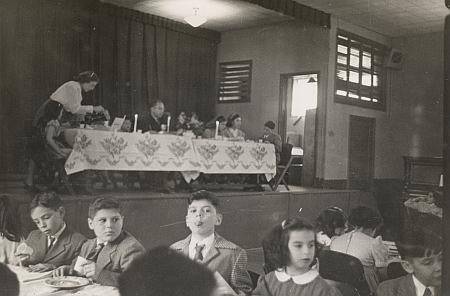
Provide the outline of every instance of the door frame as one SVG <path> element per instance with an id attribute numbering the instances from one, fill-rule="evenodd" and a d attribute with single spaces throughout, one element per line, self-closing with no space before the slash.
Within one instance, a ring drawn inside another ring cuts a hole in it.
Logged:
<path id="1" fill-rule="evenodd" d="M 368 169 L 369 175 L 368 177 L 369 179 L 367 191 L 371 191 L 373 188 L 374 179 L 375 161 L 375 154 L 376 118 L 372 117 L 368 117 L 355 115 L 350 114 L 349 118 L 348 131 L 348 148 L 347 171 L 347 182 L 346 188 L 350 190 L 350 175 L 351 177 L 350 162 L 352 153 L 350 144 L 352 136 L 351 134 L 351 130 L 352 125 L 351 124 L 352 120 L 356 120 L 369 122 L 371 126 L 371 132 L 372 130 L 371 136 L 369 140 L 370 142 L 369 147 L 371 151 L 368 152 L 369 160 L 369 171 Z"/>
<path id="2" fill-rule="evenodd" d="M 317 105 L 315 119 L 315 124 L 314 151 L 314 157 L 313 170 L 314 182 L 313 186 L 315 186 L 316 180 L 318 158 L 319 126 L 319 115 L 322 110 L 321 101 L 319 97 L 321 93 L 321 71 L 317 70 L 313 70 L 309 71 L 296 72 L 288 73 L 284 73 L 280 74 L 279 97 L 278 127 L 278 133 L 281 137 L 282 143 L 286 143 L 287 117 L 287 91 L 289 78 L 295 76 L 317 74 Z M 323 111 L 325 111 L 326 105 L 325 107 Z"/>

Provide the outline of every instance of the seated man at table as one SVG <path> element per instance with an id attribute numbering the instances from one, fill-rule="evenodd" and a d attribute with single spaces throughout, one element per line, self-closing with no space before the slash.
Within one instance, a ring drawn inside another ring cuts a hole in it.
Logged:
<path id="1" fill-rule="evenodd" d="M 30 208 L 31 218 L 39 230 L 31 231 L 24 243 L 20 244 L 16 251 L 16 256 L 21 261 L 23 265 L 28 266 L 31 271 L 38 272 L 43 272 L 52 270 L 58 267 L 71 265 L 80 252 L 81 246 L 87 240 L 84 236 L 72 230 L 64 221 L 65 211 L 60 198 L 53 192 L 47 193 L 40 193 L 35 196 L 30 204 Z"/>
<path id="2" fill-rule="evenodd" d="M 113 286 L 117 286 L 119 275 L 128 268 L 135 258 L 144 253 L 145 250 L 141 243 L 129 233 L 123 230 L 123 218 L 119 203 L 115 199 L 109 198 L 97 198 L 89 207 L 89 216 L 88 220 L 89 228 L 94 231 L 96 237 L 85 242 L 82 247 L 80 254 L 74 266 L 70 269 L 61 269 L 54 273 L 55 276 L 66 274 L 74 274 L 87 277 L 102 285 Z"/>
<path id="3" fill-rule="evenodd" d="M 263 135 L 260 139 L 265 143 L 270 143 L 274 145 L 275 147 L 276 161 L 277 165 L 280 161 L 280 156 L 282 145 L 281 137 L 274 131 L 275 127 L 275 123 L 272 121 L 267 121 L 264 125 L 264 131 Z"/>
<path id="4" fill-rule="evenodd" d="M 149 116 L 147 116 L 138 121 L 138 129 L 142 130 L 142 132 L 152 131 L 153 132 L 159 132 L 162 130 L 161 126 L 163 123 L 162 121 L 165 109 L 164 103 L 160 100 L 156 100 L 150 103 L 150 112 Z"/>
<path id="5" fill-rule="evenodd" d="M 247 270 L 247 255 L 245 250 L 215 233 L 215 227 L 221 224 L 222 220 L 222 216 L 219 212 L 219 200 L 210 192 L 202 190 L 192 194 L 188 200 L 188 206 L 186 219 L 186 223 L 192 233 L 186 238 L 173 244 L 172 248 L 186 255 L 190 258 L 203 264 L 213 271 L 217 271 L 231 287 L 240 295 L 246 295 L 251 293 L 252 289 L 252 284 L 250 276 Z"/>
<path id="6" fill-rule="evenodd" d="M 147 252 L 132 263 L 129 269 L 122 274 L 119 279 L 119 290 L 121 296 L 189 296 L 213 296 L 216 289 L 216 281 L 212 272 L 202 265 L 191 260 L 185 256 L 167 247 L 158 247 Z"/>
<path id="7" fill-rule="evenodd" d="M 426 232 L 421 230 L 412 230 L 402 234 L 401 238 L 397 243 L 398 250 L 402 260 L 402 266 L 409 274 L 401 277 L 383 282 L 378 287 L 376 295 L 381 296 L 399 296 L 420 295 L 437 296 L 441 295 L 442 258 L 442 242 L 441 238 L 430 232 Z"/>

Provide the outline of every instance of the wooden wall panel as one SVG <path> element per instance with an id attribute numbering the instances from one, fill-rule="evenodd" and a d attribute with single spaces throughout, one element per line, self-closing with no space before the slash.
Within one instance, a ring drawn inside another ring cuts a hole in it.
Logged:
<path id="1" fill-rule="evenodd" d="M 297 193 L 293 192 L 275 193 L 270 192 L 256 193 L 229 193 L 217 194 L 221 203 L 221 210 L 224 216 L 223 224 L 217 228 L 219 234 L 247 249 L 259 247 L 262 239 L 272 227 L 287 218 L 296 216 L 301 206 L 302 210 L 299 216 L 313 222 L 322 209 L 332 206 L 338 206 L 348 213 L 349 205 L 374 205 L 370 195 L 362 192 L 338 191 L 316 191 L 308 193 Z M 146 248 L 150 248 L 160 245 L 168 245 L 187 236 L 189 232 L 185 224 L 185 219 L 187 207 L 187 195 L 182 194 L 172 197 L 158 196 L 154 197 L 138 196 L 123 196 L 117 197 L 121 203 L 125 218 L 124 227 L 141 241 Z M 93 237 L 93 232 L 89 230 L 87 222 L 88 206 L 92 198 L 86 197 L 64 198 L 64 206 L 66 210 L 66 221 L 69 226 L 89 237 Z M 19 205 L 22 223 L 26 233 L 35 228 L 29 216 L 28 200 L 22 200 Z"/>

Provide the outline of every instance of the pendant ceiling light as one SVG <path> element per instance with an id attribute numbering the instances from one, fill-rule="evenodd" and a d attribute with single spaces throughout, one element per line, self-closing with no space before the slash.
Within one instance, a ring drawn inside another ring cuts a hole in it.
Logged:
<path id="1" fill-rule="evenodd" d="M 205 23 L 207 20 L 206 18 L 198 14 L 198 8 L 193 8 L 193 14 L 186 17 L 184 19 L 187 23 L 194 27 L 197 27 Z"/>

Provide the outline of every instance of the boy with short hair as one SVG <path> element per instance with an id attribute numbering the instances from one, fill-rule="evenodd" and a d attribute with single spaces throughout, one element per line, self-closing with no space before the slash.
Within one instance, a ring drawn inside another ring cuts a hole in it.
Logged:
<path id="1" fill-rule="evenodd" d="M 174 243 L 171 247 L 176 250 L 203 264 L 213 271 L 217 271 L 234 290 L 240 295 L 250 294 L 252 290 L 252 284 L 250 276 L 247 271 L 247 255 L 245 250 L 215 233 L 215 227 L 220 225 L 222 221 L 222 215 L 218 212 L 219 202 L 213 193 L 203 190 L 192 194 L 188 201 L 188 210 L 186 218 L 186 223 L 192 233 L 185 239 Z"/>
<path id="2" fill-rule="evenodd" d="M 404 234 L 401 239 L 397 243 L 399 254 L 401 255 L 403 268 L 408 272 L 408 275 L 383 282 L 378 286 L 377 293 L 378 296 L 438 296 L 442 294 L 440 290 L 441 284 L 442 262 L 442 239 L 432 233 L 419 230 L 411 230 Z"/>
<path id="3" fill-rule="evenodd" d="M 83 235 L 72 230 L 65 222 L 65 210 L 61 200 L 57 194 L 53 192 L 44 192 L 36 195 L 30 203 L 30 214 L 33 221 L 38 229 L 31 231 L 24 243 L 18 246 L 15 256 L 19 258 L 23 265 L 28 266 L 31 271 L 38 272 L 42 272 L 49 271 L 61 266 L 70 266 L 75 260 L 80 252 L 81 247 L 86 240 Z"/>
<path id="4" fill-rule="evenodd" d="M 129 267 L 132 261 L 137 257 L 145 252 L 145 250 L 141 243 L 129 233 L 123 230 L 123 218 L 118 200 L 110 198 L 97 198 L 89 207 L 89 216 L 88 220 L 89 228 L 94 231 L 96 238 L 88 240 L 83 245 L 79 257 L 75 266 L 75 274 L 87 277 L 92 279 L 99 284 L 110 286 L 117 286 L 120 274 Z M 61 273 L 72 273 L 65 270 Z M 55 275 L 61 275 L 60 272 Z"/>

